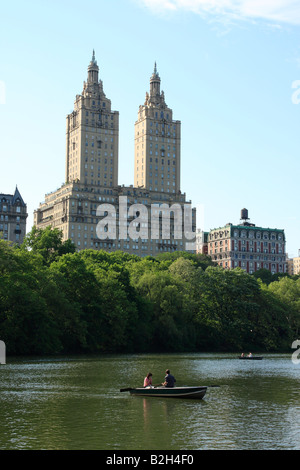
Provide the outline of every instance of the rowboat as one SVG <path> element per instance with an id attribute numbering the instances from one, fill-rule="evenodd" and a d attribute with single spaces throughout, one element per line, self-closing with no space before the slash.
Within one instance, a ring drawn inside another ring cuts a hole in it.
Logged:
<path id="1" fill-rule="evenodd" d="M 206 393 L 207 387 L 205 386 L 194 386 L 186 387 L 188 386 L 178 387 L 169 387 L 160 386 L 156 387 L 134 388 L 121 389 L 120 391 L 129 391 L 131 395 L 135 396 L 152 397 L 161 397 L 184 398 L 193 398 L 202 399 Z"/>
<path id="2" fill-rule="evenodd" d="M 251 357 L 245 356 L 243 357 L 238 357 L 239 359 L 246 360 L 261 360 L 264 358 L 261 356 L 253 356 Z"/>

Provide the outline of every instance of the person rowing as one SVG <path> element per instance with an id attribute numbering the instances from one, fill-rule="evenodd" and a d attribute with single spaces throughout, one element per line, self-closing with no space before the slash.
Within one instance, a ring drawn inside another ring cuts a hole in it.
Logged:
<path id="1" fill-rule="evenodd" d="M 166 372 L 165 380 L 162 384 L 163 386 L 168 387 L 174 387 L 176 381 L 175 377 L 171 374 L 169 369 L 167 369 Z"/>

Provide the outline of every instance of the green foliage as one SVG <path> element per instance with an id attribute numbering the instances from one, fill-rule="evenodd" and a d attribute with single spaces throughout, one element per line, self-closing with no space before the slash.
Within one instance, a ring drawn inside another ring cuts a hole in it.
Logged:
<path id="1" fill-rule="evenodd" d="M 264 272 L 253 277 L 240 269 L 226 270 L 214 265 L 208 256 L 177 252 L 142 258 L 121 252 L 107 253 L 102 251 L 84 250 L 78 253 L 71 241 L 63 242 L 61 232 L 48 228 L 42 230 L 34 228 L 21 247 L 15 247 L 0 239 L 0 337 L 6 344 L 8 354 L 35 354 L 97 352 L 198 351 L 287 350 L 299 331 L 300 319 L 300 278 L 283 277 L 274 279 Z"/>
<path id="2" fill-rule="evenodd" d="M 56 294 L 56 288 L 49 278 L 47 272 L 41 262 L 40 258 L 32 256 L 28 253 L 24 253 L 7 245 L 6 242 L 0 241 L 0 337 L 8 345 L 8 352 L 19 354 L 58 352 L 61 347 L 59 336 L 59 326 L 56 322 L 53 310 L 47 300 Z"/>
<path id="3" fill-rule="evenodd" d="M 26 236 L 22 245 L 21 244 L 21 249 L 26 250 L 31 250 L 33 253 L 41 255 L 43 260 L 44 264 L 48 266 L 62 255 L 68 253 L 75 253 L 75 246 L 71 240 L 68 240 L 64 242 L 62 240 L 62 232 L 57 229 L 53 229 L 49 226 L 44 229 L 38 229 L 34 226 L 30 232 Z"/>
<path id="4" fill-rule="evenodd" d="M 300 277 L 297 275 L 291 276 L 287 273 L 280 273 L 272 274 L 268 269 L 262 268 L 260 269 L 251 275 L 257 279 L 260 279 L 264 284 L 268 285 L 273 282 L 278 281 L 283 278 L 288 278 L 296 280 Z"/>
<path id="5" fill-rule="evenodd" d="M 296 277 L 293 279 L 289 277 L 283 277 L 276 282 L 272 282 L 268 287 L 268 291 L 275 295 L 278 302 L 280 302 L 285 310 L 285 317 L 290 327 L 294 333 L 294 336 L 297 337 L 300 329 L 300 278 Z"/>

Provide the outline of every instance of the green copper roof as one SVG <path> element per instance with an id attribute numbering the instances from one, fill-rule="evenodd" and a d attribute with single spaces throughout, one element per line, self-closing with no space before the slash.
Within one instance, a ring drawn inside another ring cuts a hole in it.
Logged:
<path id="1" fill-rule="evenodd" d="M 223 230 L 227 229 L 227 231 L 230 227 L 230 230 L 238 229 L 241 230 L 241 229 L 248 230 L 254 230 L 270 232 L 284 232 L 284 229 L 271 228 L 257 227 L 259 226 L 237 225 L 228 224 L 222 227 L 211 229 L 210 232 L 218 230 Z"/>

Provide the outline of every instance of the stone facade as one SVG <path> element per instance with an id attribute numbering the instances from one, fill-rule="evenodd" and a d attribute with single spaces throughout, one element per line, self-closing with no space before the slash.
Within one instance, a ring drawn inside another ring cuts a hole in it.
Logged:
<path id="1" fill-rule="evenodd" d="M 17 186 L 13 195 L 4 194 L 0 194 L 0 235 L 2 239 L 15 243 L 20 244 L 22 243 L 26 234 L 26 221 L 28 216 L 27 211 L 27 207 L 23 200 Z"/>
<path id="2" fill-rule="evenodd" d="M 209 233 L 207 232 L 202 231 L 201 229 L 197 229 L 196 234 L 196 253 L 199 254 L 203 254 L 207 255 L 208 253 L 208 245 L 207 240 L 208 242 L 208 237 Z"/>
<path id="3" fill-rule="evenodd" d="M 292 258 L 288 259 L 287 260 L 287 271 L 289 275 L 299 275 L 300 273 L 300 256 Z"/>
<path id="4" fill-rule="evenodd" d="M 118 183 L 118 150 L 119 128 L 119 112 L 111 110 L 111 102 L 106 96 L 103 90 L 103 85 L 102 81 L 98 79 L 99 69 L 93 52 L 93 56 L 88 68 L 88 75 L 87 82 L 84 82 L 82 94 L 76 96 L 73 112 L 67 116 L 66 123 L 66 182 L 81 182 L 88 186 L 96 186 L 106 188 L 116 187 Z"/>
<path id="5" fill-rule="evenodd" d="M 152 191 L 156 191 L 173 195 L 180 193 L 180 157 L 181 125 L 180 121 L 173 120 L 173 111 L 166 105 L 164 91 L 160 92 L 160 78 L 155 64 L 154 71 L 150 79 L 150 93 L 146 93 L 145 103 L 139 107 L 138 118 L 135 124 L 135 164 L 134 183 L 135 187 L 143 187 Z"/>

